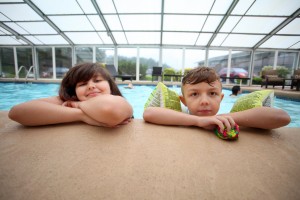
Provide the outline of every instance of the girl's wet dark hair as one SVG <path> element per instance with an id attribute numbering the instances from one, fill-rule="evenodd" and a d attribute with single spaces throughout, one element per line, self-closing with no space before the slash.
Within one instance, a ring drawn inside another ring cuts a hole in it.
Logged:
<path id="1" fill-rule="evenodd" d="M 69 100 L 74 101 L 78 101 L 78 97 L 77 99 L 75 88 L 76 90 L 76 84 L 79 82 L 85 82 L 89 80 L 95 76 L 100 75 L 107 81 L 108 81 L 110 88 L 112 96 L 113 95 L 123 96 L 114 80 L 111 76 L 109 72 L 98 63 L 84 63 L 73 66 L 68 72 L 67 72 L 61 83 L 59 91 L 59 96 L 63 101 L 67 101 Z"/>

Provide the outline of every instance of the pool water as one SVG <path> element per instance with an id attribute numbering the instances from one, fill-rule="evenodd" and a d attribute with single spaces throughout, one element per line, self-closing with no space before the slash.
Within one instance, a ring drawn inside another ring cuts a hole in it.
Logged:
<path id="1" fill-rule="evenodd" d="M 13 106 L 20 103 L 30 100 L 40 98 L 52 96 L 56 96 L 58 94 L 59 84 L 53 83 L 42 84 L 30 83 L 26 84 L 16 83 L 0 83 L 0 110 L 9 110 Z M 128 85 L 119 85 L 119 88 L 125 98 L 127 99 L 134 109 L 134 117 L 137 119 L 142 119 L 143 112 L 145 103 L 150 94 L 156 86 L 146 86 L 142 85 L 134 86 L 134 89 L 128 89 L 124 87 Z M 292 120 L 288 127 L 300 127 L 300 119 L 299 115 L 300 111 L 300 102 L 276 98 L 275 97 L 274 107 L 284 109 L 290 115 Z M 228 113 L 231 109 L 237 98 L 233 98 L 229 96 L 231 91 L 224 89 L 223 91 L 224 95 L 225 95 L 220 107 L 219 114 L 224 113 Z M 180 86 L 169 87 L 178 93 L 180 93 Z"/>

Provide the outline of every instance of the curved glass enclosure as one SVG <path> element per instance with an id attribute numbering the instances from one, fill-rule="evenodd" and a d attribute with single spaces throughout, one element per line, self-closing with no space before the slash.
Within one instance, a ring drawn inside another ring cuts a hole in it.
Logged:
<path id="1" fill-rule="evenodd" d="M 98 62 L 104 64 L 113 64 L 120 74 L 126 74 L 135 75 L 137 81 L 151 80 L 151 71 L 153 66 L 162 66 L 164 74 L 183 75 L 186 71 L 192 68 L 205 65 L 213 68 L 224 78 L 225 83 L 236 83 L 240 81 L 246 85 L 260 84 L 262 70 L 271 68 L 284 71 L 281 75 L 289 79 L 299 67 L 300 37 L 300 0 L 267 0 L 259 1 L 249 0 L 245 1 L 229 0 L 188 0 L 184 1 L 178 0 L 90 0 L 42 0 L 1 0 L 0 5 L 0 78 L 59 79 L 74 65 L 83 62 Z M 171 76 L 164 79 L 171 80 Z"/>

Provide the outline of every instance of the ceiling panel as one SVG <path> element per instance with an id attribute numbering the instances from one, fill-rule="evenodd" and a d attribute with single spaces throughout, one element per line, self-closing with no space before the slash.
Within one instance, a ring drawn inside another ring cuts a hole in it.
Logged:
<path id="1" fill-rule="evenodd" d="M 143 0 L 38 0 L 0 0 L 0 45 L 59 45 L 80 45 L 84 44 L 97 45 L 101 44 L 135 46 L 141 45 L 158 46 L 168 46 L 204 48 L 214 47 L 223 48 L 258 48 L 299 49 L 300 37 L 300 0 L 245 0 L 239 1 L 231 0 Z M 31 42 L 27 44 L 25 39 L 21 41 L 15 38 L 27 38 Z"/>
<path id="2" fill-rule="evenodd" d="M 261 45 L 262 48 L 289 48 L 294 45 L 300 42 L 300 36 L 274 36 Z"/>

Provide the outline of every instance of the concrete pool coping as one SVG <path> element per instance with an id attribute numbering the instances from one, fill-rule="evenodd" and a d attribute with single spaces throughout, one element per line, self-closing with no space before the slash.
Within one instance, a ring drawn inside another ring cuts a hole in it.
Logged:
<path id="1" fill-rule="evenodd" d="M 150 124 L 136 118 L 129 124 L 115 129 L 91 126 L 81 123 L 76 123 L 35 127 L 25 127 L 9 119 L 6 111 L 0 111 L 0 199 L 147 199 L 300 199 L 300 128 L 289 128 L 285 127 L 272 130 L 241 128 L 239 140 L 235 141 L 225 141 L 218 138 L 211 132 L 199 128 L 189 127 L 162 126 Z"/>

